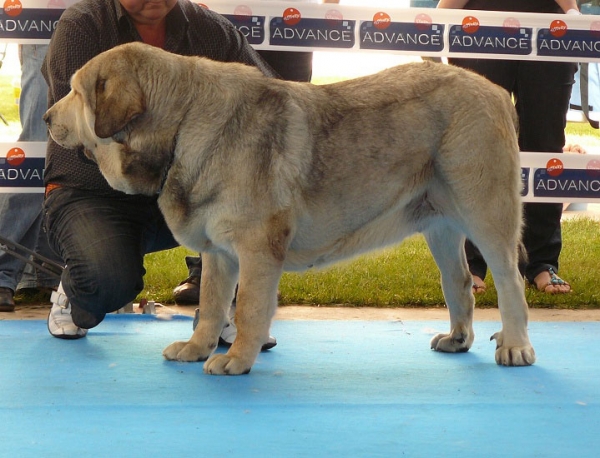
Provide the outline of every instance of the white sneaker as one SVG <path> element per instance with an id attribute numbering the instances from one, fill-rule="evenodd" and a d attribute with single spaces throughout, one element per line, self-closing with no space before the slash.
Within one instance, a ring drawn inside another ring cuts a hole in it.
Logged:
<path id="1" fill-rule="evenodd" d="M 237 329 L 232 320 L 231 322 L 224 327 L 220 335 L 219 340 L 219 345 L 230 347 L 233 343 L 237 335 Z M 261 347 L 261 351 L 265 351 L 271 349 L 277 345 L 277 341 L 273 336 L 269 336 L 267 342 Z M 197 308 L 194 315 L 193 327 L 194 331 L 199 321 L 199 309 Z"/>
<path id="2" fill-rule="evenodd" d="M 53 292 L 51 298 L 53 304 L 49 314 L 47 323 L 50 334 L 55 337 L 65 339 L 78 339 L 86 336 L 88 331 L 75 325 L 71 315 L 71 306 L 64 294 L 60 292 Z"/>

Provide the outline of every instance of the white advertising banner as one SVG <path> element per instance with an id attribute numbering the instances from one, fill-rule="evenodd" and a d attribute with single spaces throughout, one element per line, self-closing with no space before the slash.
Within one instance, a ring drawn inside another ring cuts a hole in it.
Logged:
<path id="1" fill-rule="evenodd" d="M 421 56 L 479 57 L 527 60 L 540 59 L 555 61 L 600 61 L 600 17 L 593 15 L 576 15 L 475 11 L 409 7 L 413 4 L 435 6 L 436 1 L 398 1 L 405 8 L 381 6 L 374 2 L 368 6 L 355 6 L 340 4 L 322 4 L 297 2 L 207 0 L 198 4 L 227 16 L 256 49 L 375 51 Z M 63 0 L 5 0 L 0 15 L 0 41 L 23 43 L 44 43 L 48 41 L 64 9 L 75 1 Z"/>
<path id="2" fill-rule="evenodd" d="M 411 5 L 436 5 L 435 1 L 398 1 L 399 7 L 378 6 L 376 2 L 368 6 L 355 6 L 340 4 L 326 4 L 268 1 L 239 1 L 207 0 L 200 5 L 225 15 L 246 37 L 255 48 L 300 51 L 373 52 L 435 57 L 466 57 L 561 61 L 600 62 L 600 15 L 564 15 L 453 10 L 417 7 Z M 600 202 L 600 160 L 600 156 L 538 153 L 522 153 L 523 197 L 526 201 L 562 202 L 567 201 Z M 0 15 L 0 42 L 23 43 L 47 43 L 64 9 L 75 1 L 65 0 L 5 0 Z M 0 143 L 0 192 L 43 192 L 43 161 L 46 143 Z"/>

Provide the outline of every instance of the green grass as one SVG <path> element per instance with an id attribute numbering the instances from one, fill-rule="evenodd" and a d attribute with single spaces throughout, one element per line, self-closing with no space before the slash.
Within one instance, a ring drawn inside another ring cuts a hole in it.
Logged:
<path id="1" fill-rule="evenodd" d="M 335 265 L 325 270 L 312 270 L 301 274 L 284 273 L 280 285 L 282 304 L 301 304 L 388 307 L 443 306 L 444 302 L 439 281 L 439 272 L 422 236 L 416 235 L 404 241 L 401 245 Z M 600 222 L 584 218 L 563 222 L 563 250 L 560 261 L 560 274 L 573 285 L 573 292 L 567 295 L 553 296 L 540 293 L 533 288 L 527 288 L 527 298 L 529 306 L 572 309 L 587 309 L 600 308 L 600 291 L 598 287 L 600 250 Z M 172 288 L 187 275 L 184 262 L 184 255 L 193 253 L 183 247 L 173 250 L 151 254 L 146 257 L 147 274 L 145 280 L 147 286 L 141 296 L 165 303 L 172 303 Z M 477 305 L 481 307 L 496 307 L 497 297 L 492 278 L 487 276 L 488 289 L 486 293 L 477 296 Z"/>
<path id="2" fill-rule="evenodd" d="M 569 122 L 566 129 L 567 143 L 575 144 L 579 144 L 587 148 L 591 147 L 600 148 L 600 134 L 599 130 L 593 128 L 587 123 L 577 123 Z"/>
<path id="3" fill-rule="evenodd" d="M 0 75 L 0 112 L 10 125 L 6 126 L 0 119 L 0 141 L 7 141 L 6 138 L 13 140 L 17 137 L 21 129 L 19 119 L 18 106 L 15 102 L 14 93 L 12 83 L 12 76 Z"/>
<path id="4" fill-rule="evenodd" d="M 14 122 L 18 122 L 18 106 L 15 102 L 14 93 L 12 83 L 12 76 L 4 75 L 0 75 L 0 88 L 2 88 L 0 94 L 0 111 L 6 119 Z"/>

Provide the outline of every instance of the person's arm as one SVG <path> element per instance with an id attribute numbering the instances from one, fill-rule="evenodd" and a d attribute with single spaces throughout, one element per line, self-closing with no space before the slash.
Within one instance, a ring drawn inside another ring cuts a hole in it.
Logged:
<path id="1" fill-rule="evenodd" d="M 468 0 L 440 0 L 437 6 L 437 8 L 458 9 L 463 9 L 464 7 L 468 2 Z"/>

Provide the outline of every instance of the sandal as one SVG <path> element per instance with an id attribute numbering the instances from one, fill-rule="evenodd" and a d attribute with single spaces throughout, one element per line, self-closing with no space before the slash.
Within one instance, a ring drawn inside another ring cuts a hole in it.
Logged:
<path id="1" fill-rule="evenodd" d="M 551 266 L 546 272 L 549 274 L 550 278 L 548 282 L 544 285 L 540 285 L 534 280 L 533 286 L 534 285 L 538 291 L 543 292 L 550 294 L 563 294 L 571 292 L 571 286 L 569 283 L 558 276 Z M 563 286 L 569 289 L 566 291 L 556 287 L 561 287 Z M 545 272 L 541 272 L 536 278 L 537 279 L 539 275 L 543 274 Z M 553 290 L 548 291 L 549 286 Z"/>
<path id="2" fill-rule="evenodd" d="M 475 275 L 472 275 L 472 290 L 473 294 L 482 294 L 486 292 L 486 285 L 483 280 L 479 277 Z"/>

